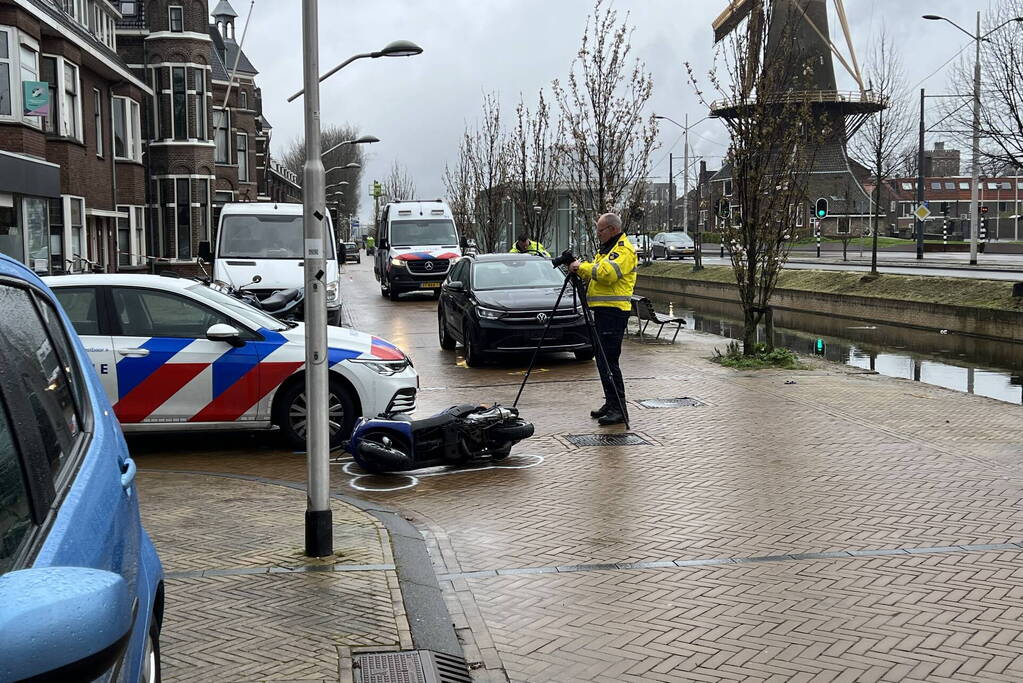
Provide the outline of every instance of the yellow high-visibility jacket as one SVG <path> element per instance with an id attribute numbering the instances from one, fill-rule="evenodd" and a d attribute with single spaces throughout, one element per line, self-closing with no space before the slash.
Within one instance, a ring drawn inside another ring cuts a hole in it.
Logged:
<path id="1" fill-rule="evenodd" d="M 627 311 L 632 309 L 631 299 L 636 281 L 637 258 L 635 249 L 625 233 L 621 233 L 616 243 L 608 253 L 598 253 L 592 262 L 582 262 L 577 273 L 588 283 L 587 297 L 591 307 L 602 306 L 612 307 Z"/>
<path id="2" fill-rule="evenodd" d="M 518 249 L 517 243 L 514 243 L 509 253 L 526 253 L 535 254 L 544 257 L 550 257 L 550 255 L 541 243 L 537 241 L 530 240 L 527 249 L 523 252 Z"/>

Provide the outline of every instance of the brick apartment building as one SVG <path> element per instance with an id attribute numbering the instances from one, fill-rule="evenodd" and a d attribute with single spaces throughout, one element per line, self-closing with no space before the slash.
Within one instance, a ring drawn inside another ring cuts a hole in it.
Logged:
<path id="1" fill-rule="evenodd" d="M 152 94 L 144 81 L 133 74 L 117 51 L 116 22 L 120 19 L 116 5 L 104 0 L 1 0 L 0 5 L 0 251 L 44 274 L 86 270 L 86 258 L 109 270 L 144 266 L 145 178 L 139 122 L 141 104 Z M 25 83 L 44 83 L 49 95 L 48 113 L 42 117 L 26 114 L 26 97 L 33 94 Z"/>

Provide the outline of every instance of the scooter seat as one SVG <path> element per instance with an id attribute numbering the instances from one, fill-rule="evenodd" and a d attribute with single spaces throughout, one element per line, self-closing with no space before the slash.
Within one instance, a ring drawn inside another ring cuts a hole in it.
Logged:
<path id="1" fill-rule="evenodd" d="M 453 422 L 476 409 L 478 406 L 470 404 L 465 404 L 451 407 L 433 416 L 412 421 L 412 426 L 414 430 L 421 430 L 442 427 Z"/>
<path id="2" fill-rule="evenodd" d="M 301 296 L 300 290 L 296 288 L 278 290 L 267 297 L 260 302 L 262 307 L 267 311 L 277 310 L 284 307 Z"/>

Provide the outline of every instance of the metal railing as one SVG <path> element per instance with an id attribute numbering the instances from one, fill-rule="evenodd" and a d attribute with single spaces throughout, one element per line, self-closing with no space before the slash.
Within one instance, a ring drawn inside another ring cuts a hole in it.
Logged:
<path id="1" fill-rule="evenodd" d="M 766 102 L 772 104 L 829 103 L 882 104 L 880 98 L 871 92 L 827 90 L 813 90 L 809 91 L 789 91 L 771 95 L 765 98 L 760 98 L 753 96 L 746 98 L 737 97 L 733 98 L 724 98 L 710 103 L 713 111 L 754 105 L 759 102 Z"/>

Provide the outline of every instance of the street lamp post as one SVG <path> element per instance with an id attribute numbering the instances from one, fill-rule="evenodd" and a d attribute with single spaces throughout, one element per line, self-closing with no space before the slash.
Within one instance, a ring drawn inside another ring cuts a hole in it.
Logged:
<path id="1" fill-rule="evenodd" d="M 322 278 L 325 270 L 325 215 L 327 211 L 323 155 L 312 152 L 321 149 L 319 83 L 352 61 L 361 57 L 408 56 L 422 52 L 421 48 L 405 41 L 394 42 L 380 52 L 354 56 L 319 78 L 318 0 L 302 0 L 303 87 L 289 102 L 305 93 L 304 119 L 306 156 L 303 172 L 304 275 L 305 283 L 305 377 L 307 469 L 307 507 L 305 515 L 305 555 L 313 557 L 323 557 L 333 554 L 332 521 L 329 493 L 328 353 L 327 342 L 326 288 Z M 368 136 L 340 144 L 353 144 L 378 141 Z"/>
<path id="2" fill-rule="evenodd" d="M 684 232 L 688 232 L 688 215 L 689 203 L 688 199 L 689 159 L 689 149 L 688 140 L 689 130 L 712 117 L 708 116 L 703 118 L 692 124 L 688 123 L 688 115 L 686 113 L 683 125 L 665 116 L 655 114 L 654 118 L 666 120 L 681 128 L 684 135 L 684 149 L 683 214 Z M 702 242 L 699 238 L 699 227 L 697 229 L 696 247 L 694 253 L 694 270 L 702 270 Z M 671 197 L 669 203 L 669 229 L 672 223 L 670 219 L 674 197 Z M 669 188 L 673 187 L 672 182 L 674 178 L 669 178 Z"/>
<path id="3" fill-rule="evenodd" d="M 423 49 L 411 41 L 399 40 L 390 43 L 381 50 L 373 52 L 356 54 L 349 58 L 318 78 L 317 84 L 325 80 L 335 73 L 354 61 L 364 58 L 377 58 L 385 56 L 392 57 L 406 57 L 421 54 Z M 291 102 L 301 96 L 309 86 L 306 82 L 305 88 L 292 95 L 287 101 Z"/>
<path id="4" fill-rule="evenodd" d="M 980 134 L 981 57 L 980 52 L 981 42 L 996 31 L 1013 22 L 1023 22 L 1023 17 L 1016 17 L 1001 24 L 985 34 L 981 36 L 981 13 L 977 10 L 976 17 L 976 33 L 972 34 L 950 19 L 937 15 L 924 15 L 923 18 L 929 20 L 946 21 L 973 39 L 975 43 L 975 55 L 973 109 L 972 167 L 971 216 L 970 265 L 977 265 L 978 241 L 980 213 L 979 208 L 979 168 Z"/>

